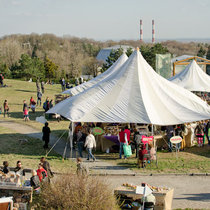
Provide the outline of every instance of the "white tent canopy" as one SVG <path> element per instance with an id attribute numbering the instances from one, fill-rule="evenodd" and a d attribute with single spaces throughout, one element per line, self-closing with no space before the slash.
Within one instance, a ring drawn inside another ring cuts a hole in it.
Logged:
<path id="1" fill-rule="evenodd" d="M 178 85 L 191 91 L 195 91 L 210 92 L 210 76 L 205 73 L 199 66 L 194 59 L 185 69 L 178 74 L 173 77 L 172 77 L 168 80 Z"/>
<path id="2" fill-rule="evenodd" d="M 74 122 L 109 122 L 132 123 L 139 123 L 163 125 L 170 125 L 207 119 L 210 119 L 210 107 L 198 97 L 189 91 L 170 82 L 157 74 L 145 60 L 137 49 L 118 70 L 114 72 L 105 79 L 83 92 L 65 100 L 56 105 L 46 113 L 57 113 L 65 117 Z"/>
<path id="3" fill-rule="evenodd" d="M 122 66 L 128 58 L 126 54 L 124 52 L 113 65 L 103 73 L 87 82 L 80 85 L 67 90 L 62 93 L 65 94 L 70 94 L 75 95 L 89 88 L 106 78 Z"/>

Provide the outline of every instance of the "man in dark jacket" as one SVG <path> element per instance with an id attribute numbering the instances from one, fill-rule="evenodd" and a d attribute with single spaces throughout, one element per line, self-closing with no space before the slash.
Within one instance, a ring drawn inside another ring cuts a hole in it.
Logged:
<path id="1" fill-rule="evenodd" d="M 46 122 L 45 125 L 42 130 L 43 136 L 42 138 L 44 142 L 45 140 L 45 143 L 43 147 L 45 148 L 43 149 L 48 149 L 48 144 L 50 140 L 50 134 L 51 132 L 49 127 L 48 126 L 48 122 Z"/>
<path id="2" fill-rule="evenodd" d="M 48 178 L 52 178 L 54 176 L 52 171 L 51 170 L 50 165 L 48 161 L 46 161 L 45 157 L 42 157 L 40 160 L 40 161 L 43 165 L 43 168 L 47 171 L 48 177 Z"/>

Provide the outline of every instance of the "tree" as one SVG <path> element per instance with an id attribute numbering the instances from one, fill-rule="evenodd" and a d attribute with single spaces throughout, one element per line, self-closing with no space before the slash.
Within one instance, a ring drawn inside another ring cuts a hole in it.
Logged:
<path id="1" fill-rule="evenodd" d="M 207 57 L 205 58 L 210 60 L 210 46 L 209 44 L 206 56 Z"/>
<path id="2" fill-rule="evenodd" d="M 126 54 L 128 57 L 133 53 L 133 49 L 132 48 L 128 48 L 126 52 Z"/>
<path id="3" fill-rule="evenodd" d="M 204 57 L 206 53 L 206 50 L 201 46 L 197 54 L 197 56 L 202 57 Z"/>
<path id="4" fill-rule="evenodd" d="M 102 61 L 98 61 L 96 58 L 92 57 L 88 59 L 87 59 L 84 66 L 84 70 L 85 74 L 92 75 L 95 77 L 98 75 L 98 71 L 102 64 Z"/>
<path id="5" fill-rule="evenodd" d="M 6 64 L 4 63 L 5 64 L 0 64 L 0 73 L 4 75 L 4 77 L 10 78 L 9 77 L 11 76 L 11 72 Z"/>
<path id="6" fill-rule="evenodd" d="M 56 78 L 57 70 L 58 72 L 58 66 L 54 63 L 46 56 L 44 61 L 45 73 L 45 77 L 49 79 L 49 80 L 53 78 Z"/>
<path id="7" fill-rule="evenodd" d="M 37 58 L 37 45 L 35 45 L 32 52 L 32 56 L 30 57 L 34 58 Z"/>
<path id="8" fill-rule="evenodd" d="M 116 62 L 119 57 L 123 54 L 123 50 L 122 48 L 118 48 L 120 49 L 114 50 L 111 51 L 109 56 L 107 57 L 106 61 L 107 62 L 103 64 L 102 68 L 102 72 L 106 71 L 106 70 L 112 66 L 114 62 Z"/>
<path id="9" fill-rule="evenodd" d="M 155 67 L 156 58 L 156 54 L 164 54 L 169 53 L 168 49 L 165 47 L 164 47 L 159 43 L 156 44 L 150 48 L 150 47 L 146 45 L 147 46 L 142 46 L 141 48 L 141 52 L 146 61 L 151 65 L 154 70 L 155 70 L 156 66 Z"/>
<path id="10" fill-rule="evenodd" d="M 210 46 L 209 44 L 206 56 L 206 58 L 210 60 Z M 206 68 L 206 72 L 209 76 L 210 74 L 210 65 L 207 65 Z"/>
<path id="11" fill-rule="evenodd" d="M 19 62 L 19 77 L 23 78 L 24 76 L 26 79 L 33 78 L 43 78 L 44 76 L 44 65 L 42 61 L 38 58 L 32 58 L 27 54 L 22 54 L 20 59 Z"/>

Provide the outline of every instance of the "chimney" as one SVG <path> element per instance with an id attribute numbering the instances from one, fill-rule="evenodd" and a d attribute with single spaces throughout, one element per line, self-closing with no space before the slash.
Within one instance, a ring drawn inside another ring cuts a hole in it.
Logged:
<path id="1" fill-rule="evenodd" d="M 155 43 L 155 24 L 153 19 L 152 22 L 152 43 Z"/>

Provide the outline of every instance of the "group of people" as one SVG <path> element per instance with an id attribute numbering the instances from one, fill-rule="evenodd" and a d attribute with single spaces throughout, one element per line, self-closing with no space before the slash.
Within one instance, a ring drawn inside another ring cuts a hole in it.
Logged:
<path id="1" fill-rule="evenodd" d="M 87 160 L 93 159 L 94 162 L 96 159 L 92 153 L 94 147 L 95 149 L 96 147 L 96 143 L 94 135 L 92 133 L 92 128 L 90 127 L 86 128 L 82 127 L 81 123 L 78 123 L 76 127 L 75 126 L 74 135 L 74 144 L 77 145 L 78 150 L 80 158 L 81 157 L 83 157 L 83 148 L 85 147 L 87 151 L 88 155 Z"/>
<path id="2" fill-rule="evenodd" d="M 125 160 L 127 157 L 124 151 L 124 147 L 127 145 L 133 145 L 135 146 L 137 162 L 139 166 L 144 167 L 145 167 L 145 161 L 148 160 L 156 160 L 156 151 L 152 143 L 146 143 L 142 141 L 142 136 L 143 136 L 141 132 L 135 128 L 134 129 L 132 132 L 134 132 L 134 136 L 132 142 L 131 139 L 131 132 L 127 125 L 125 127 L 120 129 L 119 133 L 118 138 L 120 144 L 119 153 L 119 157 L 121 160 L 123 152 Z"/>
<path id="3" fill-rule="evenodd" d="M 62 92 L 66 90 L 67 89 L 69 89 L 73 87 L 74 86 L 69 84 L 71 83 L 65 81 L 65 79 L 63 78 L 61 79 L 59 80 L 61 81 L 59 81 L 61 85 Z M 79 77 L 81 78 L 76 78 L 75 81 L 75 86 L 77 86 L 83 83 L 84 81 L 83 77 Z"/>
<path id="4" fill-rule="evenodd" d="M 40 162 L 38 165 L 38 169 L 36 170 L 32 170 L 32 175 L 30 179 L 30 184 L 33 188 L 35 192 L 39 193 L 40 191 L 40 186 L 42 182 L 47 182 L 49 183 L 51 178 L 54 176 L 52 171 L 51 170 L 49 162 L 44 158 L 46 157 L 41 157 Z M 18 160 L 15 169 L 14 167 L 15 179 L 14 181 L 21 185 L 21 179 L 23 180 L 26 174 L 25 170 L 22 165 L 22 161 Z M 11 172 L 8 161 L 3 161 L 3 167 L 1 171 L 2 173 L 7 174 L 11 173 Z"/>
<path id="5" fill-rule="evenodd" d="M 171 142 L 170 141 L 171 137 L 175 136 L 179 136 L 182 138 L 182 142 L 176 145 L 178 151 L 180 150 L 184 150 L 184 148 L 186 144 L 185 140 L 185 136 L 188 135 L 188 130 L 192 131 L 191 132 L 191 145 L 192 145 L 196 144 L 194 142 L 196 141 L 198 147 L 200 147 L 204 146 L 206 138 L 208 141 L 208 145 L 210 145 L 210 121 L 208 120 L 204 121 L 202 121 L 193 123 L 189 123 L 185 124 L 177 125 L 166 126 L 166 133 L 168 141 L 168 147 L 170 152 L 171 152 L 173 148 L 171 147 L 173 146 Z"/>

